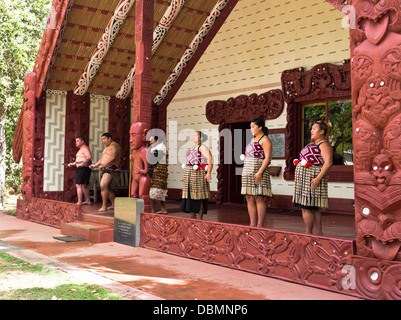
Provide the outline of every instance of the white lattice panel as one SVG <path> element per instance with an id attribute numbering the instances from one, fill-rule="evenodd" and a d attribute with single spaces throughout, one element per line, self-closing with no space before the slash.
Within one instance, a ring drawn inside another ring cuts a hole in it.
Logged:
<path id="1" fill-rule="evenodd" d="M 66 102 L 66 96 L 57 94 L 47 94 L 46 99 L 46 111 L 45 134 L 44 159 L 44 172 L 43 191 L 63 191 L 64 187 L 64 169 L 63 164 L 64 160 L 65 140 L 65 124 Z"/>

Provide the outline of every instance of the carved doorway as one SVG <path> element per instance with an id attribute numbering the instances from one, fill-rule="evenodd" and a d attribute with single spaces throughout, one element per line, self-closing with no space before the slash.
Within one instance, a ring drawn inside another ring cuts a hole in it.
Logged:
<path id="1" fill-rule="evenodd" d="M 231 159 L 230 163 L 226 164 L 227 170 L 224 170 L 224 175 L 223 179 L 227 182 L 227 187 L 225 190 L 226 193 L 224 198 L 225 198 L 227 202 L 236 203 L 245 203 L 244 197 L 241 193 L 241 176 L 243 165 L 243 163 L 240 159 L 240 155 L 243 154 L 248 141 L 250 141 L 251 137 L 251 133 L 249 127 L 249 122 L 243 122 L 239 123 L 232 123 L 228 125 L 228 129 L 230 130 L 232 139 Z"/>
<path id="2" fill-rule="evenodd" d="M 254 93 L 250 95 L 240 95 L 235 98 L 230 98 L 226 101 L 220 100 L 209 101 L 206 106 L 206 116 L 210 123 L 218 125 L 220 134 L 226 129 L 231 130 L 231 134 L 237 129 L 249 129 L 249 123 L 256 117 L 266 120 L 276 119 L 282 113 L 284 106 L 284 100 L 282 90 L 275 89 L 258 95 Z M 232 157 L 231 165 L 227 165 L 226 156 L 225 152 L 231 153 L 231 155 L 239 157 L 244 152 L 247 141 L 250 141 L 251 137 L 250 132 L 247 138 L 246 132 L 251 130 L 243 130 L 243 135 L 241 145 L 236 145 L 235 142 L 230 144 L 230 147 L 225 146 L 228 141 L 226 142 L 222 135 L 220 138 L 220 162 L 217 171 L 217 192 L 214 199 L 218 204 L 226 202 L 243 202 L 243 198 L 240 194 L 240 188 L 241 182 L 239 173 L 241 168 L 235 164 L 235 157 Z M 234 138 L 234 133 L 230 136 Z"/>

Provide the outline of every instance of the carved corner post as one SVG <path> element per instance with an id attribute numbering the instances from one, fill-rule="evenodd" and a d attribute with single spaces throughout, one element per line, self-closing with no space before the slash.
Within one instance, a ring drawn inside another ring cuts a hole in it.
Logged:
<path id="1" fill-rule="evenodd" d="M 359 282 L 357 290 L 370 298 L 383 299 L 401 299 L 400 284 L 401 279 L 401 198 L 401 8 L 398 0 L 379 1 L 375 0 L 356 0 L 348 1 L 326 0 L 350 17 L 351 74 L 352 86 L 355 202 L 356 255 L 353 262 Z"/>
<path id="2" fill-rule="evenodd" d="M 132 154 L 134 175 L 132 183 L 133 197 L 139 197 L 145 201 L 145 211 L 150 212 L 150 202 L 149 197 L 150 179 L 146 172 L 141 171 L 148 167 L 146 159 L 141 158 L 139 154 L 144 152 L 146 145 L 146 134 L 151 125 L 152 107 L 152 85 L 151 62 L 151 49 L 153 41 L 153 25 L 154 5 L 153 0 L 137 0 L 135 7 L 135 25 L 136 67 L 134 79 L 133 94 L 133 124 L 130 131 L 131 136 L 130 141 L 133 140 L 133 135 L 142 134 L 143 138 L 141 146 L 134 147 L 131 141 L 133 149 Z M 142 177 L 134 177 L 137 170 Z M 139 184 L 134 186 L 135 182 Z M 137 125 L 135 130 L 134 125 Z"/>
<path id="3" fill-rule="evenodd" d="M 24 200 L 29 200 L 33 195 L 33 183 L 34 151 L 35 129 L 36 92 L 36 82 L 37 78 L 36 73 L 33 72 L 26 75 L 24 82 L 23 109 L 22 121 L 23 125 L 22 138 L 22 174 L 23 180 L 21 188 L 22 196 Z"/>

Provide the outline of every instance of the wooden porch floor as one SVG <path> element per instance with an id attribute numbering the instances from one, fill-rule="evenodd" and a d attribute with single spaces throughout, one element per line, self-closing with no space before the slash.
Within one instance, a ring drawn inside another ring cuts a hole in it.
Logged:
<path id="1" fill-rule="evenodd" d="M 304 232 L 305 229 L 300 210 L 287 210 L 267 209 L 266 217 L 264 223 L 265 228 L 281 230 L 293 232 Z M 237 204 L 225 204 L 221 205 L 213 204 L 209 204 L 208 210 L 208 214 L 203 216 L 203 220 L 244 225 L 249 225 L 249 218 L 246 206 Z M 324 213 L 322 214 L 323 228 L 323 236 L 345 239 L 355 239 L 355 223 L 353 215 L 347 215 Z M 168 200 L 166 204 L 168 215 L 184 217 L 190 217 L 190 215 L 179 211 L 180 205 L 180 201 L 172 200 Z M 104 216 L 113 216 L 113 211 L 111 210 L 104 213 L 97 213 L 101 203 L 83 206 L 83 214 L 98 214 Z M 155 211 L 159 210 L 158 206 Z"/>

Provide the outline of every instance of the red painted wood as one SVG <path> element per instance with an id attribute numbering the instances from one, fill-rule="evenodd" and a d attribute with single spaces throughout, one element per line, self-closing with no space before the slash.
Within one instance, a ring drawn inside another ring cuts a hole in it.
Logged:
<path id="1" fill-rule="evenodd" d="M 21 193 L 24 200 L 28 199 L 33 196 L 34 178 L 33 168 L 34 166 L 34 150 L 35 128 L 36 98 L 35 100 L 37 73 L 30 73 L 26 75 L 24 82 L 24 101 L 22 109 L 22 121 L 23 125 L 22 138 L 22 175 L 23 181 L 21 187 Z"/>

